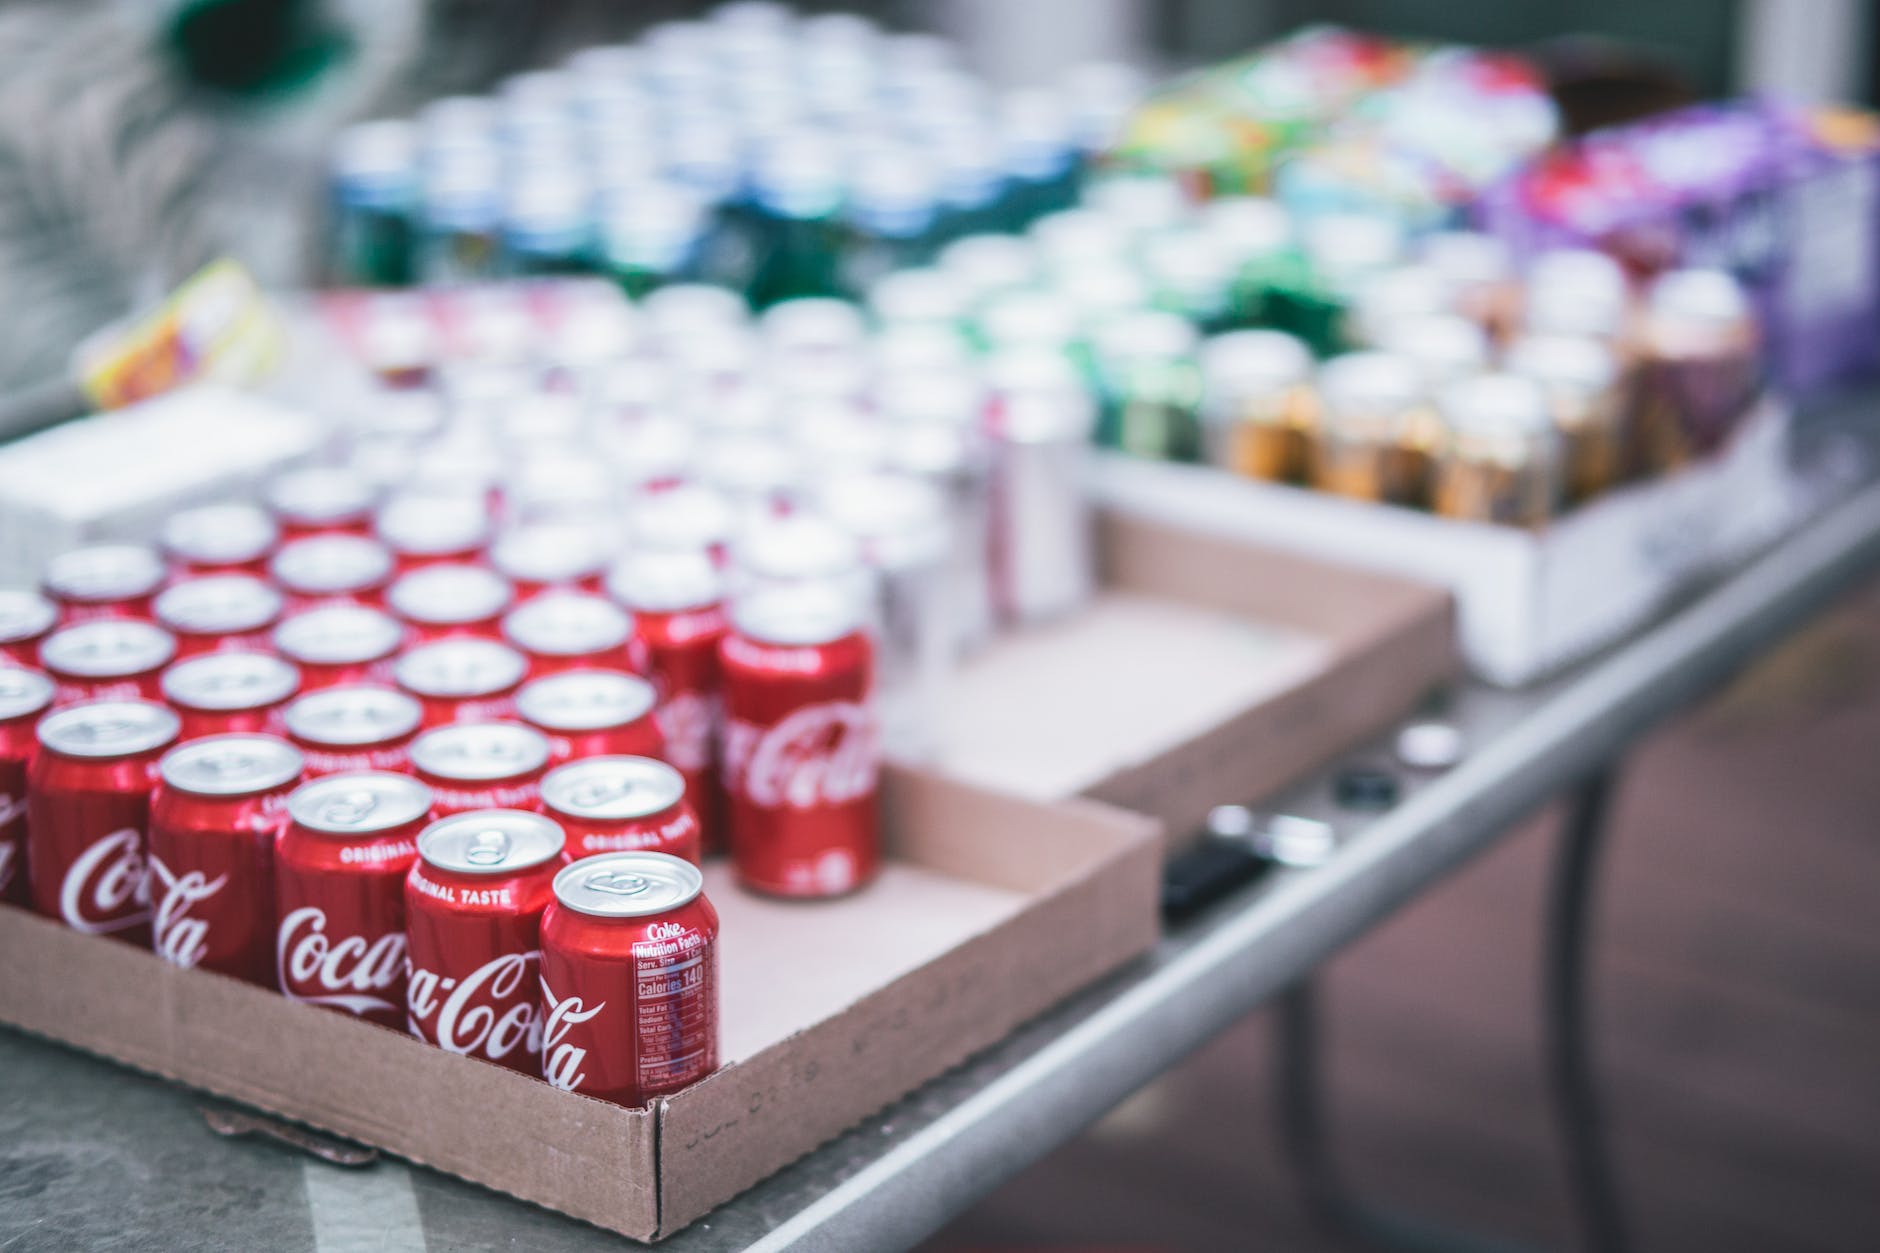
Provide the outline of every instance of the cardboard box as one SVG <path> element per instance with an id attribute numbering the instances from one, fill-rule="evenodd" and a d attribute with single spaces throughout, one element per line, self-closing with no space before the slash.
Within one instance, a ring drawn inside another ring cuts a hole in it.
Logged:
<path id="1" fill-rule="evenodd" d="M 1102 592 L 1089 608 L 1061 621 L 999 637 L 954 677 L 938 714 L 931 768 L 1000 791 L 1044 800 L 1080 794 L 1160 819 L 1177 844 L 1198 831 L 1210 807 L 1253 800 L 1370 737 L 1405 714 L 1457 669 L 1451 599 L 1440 587 L 1317 559 L 1113 510 L 1101 516 Z"/>
<path id="2" fill-rule="evenodd" d="M 707 869 L 707 890 L 721 914 L 722 1070 L 645 1110 L 612 1106 L 210 973 L 181 970 L 120 942 L 80 934 L 23 910 L 0 906 L 0 1021 L 393 1153 L 645 1241 L 673 1232 L 1143 951 L 1156 939 L 1159 871 L 1153 822 L 1087 802 L 1041 805 L 894 768 L 884 778 L 890 859 L 879 882 L 845 901 L 811 904 L 765 901 L 738 891 L 722 865 Z"/>
<path id="3" fill-rule="evenodd" d="M 1465 522 L 1235 476 L 1216 469 L 1104 457 L 1096 491 L 1111 508 L 1137 516 L 1448 587 L 1457 599 L 1462 652 L 1476 674 L 1506 687 L 1529 683 L 1592 653 L 1640 625 L 1703 577 L 1725 568 L 1772 540 L 1822 504 L 1835 489 L 1831 482 L 1795 471 L 1789 460 L 1789 415 L 1779 404 L 1765 403 L 1745 421 L 1721 455 L 1659 480 L 1629 486 L 1589 503 L 1541 530 Z"/>

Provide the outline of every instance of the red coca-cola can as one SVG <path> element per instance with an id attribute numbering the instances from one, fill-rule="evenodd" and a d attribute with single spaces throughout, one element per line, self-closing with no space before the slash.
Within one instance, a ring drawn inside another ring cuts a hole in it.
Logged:
<path id="1" fill-rule="evenodd" d="M 412 640 L 419 644 L 464 637 L 501 640 L 502 622 L 514 599 L 514 591 L 502 576 L 487 568 L 468 565 L 437 564 L 399 576 L 387 591 L 387 608 L 407 625 Z"/>
<path id="2" fill-rule="evenodd" d="M 681 1089 L 712 1073 L 718 1066 L 719 1015 L 716 912 L 704 895 L 700 868 L 682 859 L 655 852 L 608 853 L 576 861 L 558 872 L 541 927 L 541 970 L 544 1013 L 543 1073 L 550 1085 L 626 1106 L 638 1106 Z"/>
<path id="3" fill-rule="evenodd" d="M 153 597 L 165 582 L 167 572 L 158 553 L 147 546 L 130 544 L 100 544 L 67 551 L 46 563 L 41 584 L 47 597 L 59 607 L 61 624 L 68 625 L 104 619 L 150 620 Z"/>
<path id="4" fill-rule="evenodd" d="M 284 594 L 288 613 L 300 613 L 317 608 L 348 605 L 379 609 L 384 604 L 384 593 L 394 574 L 392 553 L 375 540 L 346 533 L 296 539 L 281 546 L 269 562 L 269 578 Z"/>
<path id="5" fill-rule="evenodd" d="M 501 623 L 503 638 L 529 659 L 532 674 L 537 677 L 578 669 L 639 671 L 641 667 L 633 617 L 604 597 L 572 592 L 548 592 L 510 610 Z"/>
<path id="6" fill-rule="evenodd" d="M 650 851 L 665 853 L 697 864 L 701 857 L 701 830 L 696 814 L 686 795 L 683 777 L 668 764 L 642 756 L 606 756 L 574 761 L 551 770 L 541 784 L 542 809 L 564 827 L 571 856 L 579 858 L 605 852 Z"/>
<path id="7" fill-rule="evenodd" d="M 310 692 L 336 686 L 392 685 L 394 660 L 404 641 L 405 629 L 398 621 L 382 611 L 355 606 L 335 606 L 293 615 L 284 619 L 271 638 L 274 651 L 300 669 L 303 690 Z"/>
<path id="8" fill-rule="evenodd" d="M 365 537 L 371 533 L 372 514 L 378 493 L 365 477 L 351 470 L 334 467 L 309 467 L 284 472 L 270 481 L 263 490 L 264 501 L 278 526 L 284 544 L 310 537 L 338 535 Z"/>
<path id="9" fill-rule="evenodd" d="M 375 519 L 375 535 L 391 550 L 402 573 L 438 564 L 474 564 L 481 559 L 494 531 L 487 498 L 475 493 L 408 492 L 397 495 L 380 506 Z"/>
<path id="10" fill-rule="evenodd" d="M 696 551 L 635 554 L 616 564 L 607 577 L 610 594 L 634 613 L 647 674 L 653 679 L 661 700 L 657 716 L 664 740 L 663 757 L 681 771 L 704 828 L 706 852 L 723 848 L 722 795 L 717 761 L 721 681 L 719 646 L 727 628 L 721 601 L 722 578 L 708 554 Z"/>
<path id="11" fill-rule="evenodd" d="M 281 618 L 285 604 L 281 594 L 262 580 L 248 575 L 232 574 L 192 578 L 173 584 L 155 597 L 152 611 L 157 622 L 175 637 L 179 659 L 220 651 L 269 652 L 272 633 Z"/>
<path id="12" fill-rule="evenodd" d="M 161 550 L 178 574 L 188 578 L 241 574 L 257 577 L 265 576 L 268 558 L 279 541 L 279 529 L 267 513 L 256 506 L 243 504 L 219 504 L 186 509 L 169 516 L 160 533 Z"/>
<path id="13" fill-rule="evenodd" d="M 499 809 L 458 814 L 432 823 L 418 838 L 419 858 L 410 871 L 405 889 L 410 972 L 407 994 L 407 1026 L 416 1037 L 451 1052 L 478 1057 L 535 1077 L 541 1074 L 540 928 L 542 915 L 553 896 L 553 878 L 563 864 L 564 834 L 554 822 L 536 813 Z"/>
<path id="14" fill-rule="evenodd" d="M 664 737 L 657 720 L 656 691 L 648 680 L 617 671 L 575 670 L 530 681 L 519 690 L 516 700 L 517 716 L 549 737 L 553 761 L 557 763 L 597 756 L 664 756 Z"/>
<path id="15" fill-rule="evenodd" d="M 287 798 L 302 782 L 302 758 L 298 751 L 277 736 L 225 734 L 184 744 L 167 752 L 159 764 L 159 781 L 151 803 L 149 858 L 153 943 L 157 955 L 180 967 L 212 970 L 268 988 L 274 988 L 274 851 L 287 820 Z"/>
<path id="16" fill-rule="evenodd" d="M 393 674 L 399 688 L 422 703 L 425 727 L 443 726 L 456 722 L 502 721 L 515 715 L 515 695 L 527 676 L 528 662 L 517 650 L 493 641 L 467 638 L 441 641 L 412 648 L 397 659 Z"/>
<path id="17" fill-rule="evenodd" d="M 879 860 L 877 785 L 880 756 L 878 725 L 873 705 L 873 646 L 863 628 L 868 611 L 859 586 L 846 581 L 761 588 L 733 602 L 731 628 L 720 646 L 724 673 L 724 760 L 731 851 L 740 880 L 754 890 L 791 897 L 830 897 L 853 891 L 874 876 Z"/>
<path id="18" fill-rule="evenodd" d="M 149 701 L 86 703 L 48 714 L 37 724 L 38 751 L 29 765 L 27 795 L 27 868 L 33 909 L 84 933 L 106 935 L 147 948 L 150 941 L 150 907 L 145 856 L 151 792 L 159 759 L 175 740 L 179 723 L 173 711 Z"/>
<path id="19" fill-rule="evenodd" d="M 287 705 L 281 720 L 289 738 L 303 754 L 309 779 L 345 772 L 409 770 L 409 747 L 421 728 L 422 712 L 417 702 L 403 693 L 374 687 L 334 687 L 303 695 Z"/>
<path id="20" fill-rule="evenodd" d="M 163 698 L 181 718 L 181 741 L 228 734 L 277 734 L 282 731 L 285 706 L 299 693 L 299 676 L 293 664 L 264 653 L 213 653 L 176 663 L 164 671 L 160 681 Z"/>
<path id="21" fill-rule="evenodd" d="M 606 544 L 592 528 L 573 523 L 537 523 L 512 528 L 499 535 L 489 549 L 489 563 L 513 584 L 519 602 L 558 588 L 599 594 L 609 555 Z"/>
<path id="22" fill-rule="evenodd" d="M 0 589 L 0 664 L 33 668 L 39 667 L 38 648 L 57 625 L 58 609 L 51 601 L 35 593 L 19 589 Z"/>
<path id="23" fill-rule="evenodd" d="M 147 622 L 124 619 L 98 619 L 60 628 L 48 636 L 40 647 L 40 665 L 56 682 L 55 704 L 62 707 L 90 700 L 156 700 L 161 698 L 160 675 L 176 656 L 175 640 L 167 631 Z"/>
<path id="24" fill-rule="evenodd" d="M 27 785 L 29 766 L 37 751 L 36 724 L 52 703 L 53 683 L 46 675 L 14 667 L 0 667 L 0 902 L 19 905 L 30 904 L 26 871 L 27 851 Z"/>
<path id="25" fill-rule="evenodd" d="M 515 722 L 457 723 L 424 731 L 413 741 L 410 751 L 413 773 L 431 788 L 434 799 L 433 818 L 484 809 L 539 809 L 541 781 L 549 766 L 550 754 L 548 739 L 534 729 Z"/>
<path id="26" fill-rule="evenodd" d="M 275 870 L 276 984 L 289 999 L 348 1013 L 396 1030 L 404 1027 L 407 980 L 404 881 L 417 857 L 416 838 L 427 822 L 431 796 L 423 784 L 408 775 L 379 772 L 351 772 L 305 783 L 288 798 L 289 821 L 277 844 Z"/>

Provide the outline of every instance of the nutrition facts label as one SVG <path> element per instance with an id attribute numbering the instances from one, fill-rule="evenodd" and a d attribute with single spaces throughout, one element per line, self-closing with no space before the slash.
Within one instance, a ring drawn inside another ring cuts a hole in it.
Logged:
<path id="1" fill-rule="evenodd" d="M 716 1024 L 714 1020 L 715 947 L 707 937 L 694 932 L 673 940 L 635 946 L 636 1002 L 640 1090 L 649 1093 L 669 1091 L 688 1084 L 715 1069 Z"/>

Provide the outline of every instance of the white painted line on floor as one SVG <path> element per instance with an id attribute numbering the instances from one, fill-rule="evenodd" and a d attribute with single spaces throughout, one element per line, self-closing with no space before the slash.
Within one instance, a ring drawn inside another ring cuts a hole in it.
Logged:
<path id="1" fill-rule="evenodd" d="M 369 1168 L 343 1168 L 319 1161 L 303 1162 L 303 1181 L 312 1222 L 316 1253 L 421 1253 L 427 1245 L 408 1167 L 400 1162 L 382 1160 Z"/>

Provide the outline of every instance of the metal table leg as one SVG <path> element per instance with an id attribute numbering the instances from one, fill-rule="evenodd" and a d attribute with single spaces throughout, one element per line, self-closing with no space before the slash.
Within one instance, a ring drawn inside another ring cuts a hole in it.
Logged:
<path id="1" fill-rule="evenodd" d="M 1590 1055 L 1587 975 L 1596 864 L 1614 779 L 1613 767 L 1605 767 L 1582 783 L 1572 797 L 1550 881 L 1542 970 L 1545 1061 L 1571 1196 L 1588 1248 L 1599 1253 L 1624 1253 L 1628 1246 Z M 1277 1105 L 1283 1149 L 1291 1162 L 1309 1210 L 1328 1228 L 1376 1246 L 1413 1253 L 1509 1253 L 1521 1247 L 1455 1229 L 1369 1202 L 1346 1187 L 1332 1152 L 1321 1063 L 1321 1031 L 1315 990 L 1309 979 L 1291 987 L 1277 1002 Z"/>
<path id="2" fill-rule="evenodd" d="M 1564 825 L 1550 883 L 1544 965 L 1544 1043 L 1548 1076 L 1569 1187 L 1587 1248 L 1603 1253 L 1624 1253 L 1629 1245 L 1591 1054 L 1588 978 L 1597 865 L 1617 770 L 1610 764 L 1587 778 L 1574 793 Z"/>

